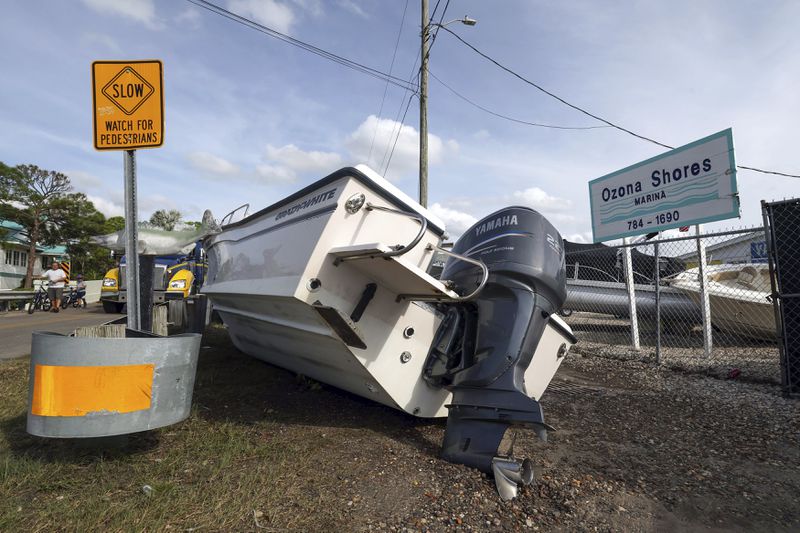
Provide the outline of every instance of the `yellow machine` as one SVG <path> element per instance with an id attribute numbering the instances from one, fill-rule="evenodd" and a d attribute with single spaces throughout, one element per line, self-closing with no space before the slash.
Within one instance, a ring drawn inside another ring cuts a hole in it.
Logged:
<path id="1" fill-rule="evenodd" d="M 204 279 L 206 266 L 202 247 L 199 243 L 190 255 L 173 255 L 156 257 L 153 272 L 153 304 L 171 301 L 185 300 L 197 294 Z M 123 256 L 119 267 L 111 269 L 105 274 L 101 289 L 101 300 L 105 311 L 109 313 L 120 313 L 127 299 L 127 293 L 124 283 L 125 257 Z"/>

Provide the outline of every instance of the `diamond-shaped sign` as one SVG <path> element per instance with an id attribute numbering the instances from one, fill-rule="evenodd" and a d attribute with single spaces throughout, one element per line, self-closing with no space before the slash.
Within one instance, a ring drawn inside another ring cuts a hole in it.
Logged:
<path id="1" fill-rule="evenodd" d="M 103 94 L 115 105 L 127 115 L 132 115 L 155 91 L 154 87 L 149 83 L 130 66 L 126 66 L 106 85 L 102 89 Z"/>
<path id="2" fill-rule="evenodd" d="M 164 105 L 162 63 L 156 59 L 136 61 L 96 61 L 92 63 L 92 71 L 94 134 L 94 145 L 99 150 L 128 150 L 157 147 L 163 145 L 164 127 Z"/>

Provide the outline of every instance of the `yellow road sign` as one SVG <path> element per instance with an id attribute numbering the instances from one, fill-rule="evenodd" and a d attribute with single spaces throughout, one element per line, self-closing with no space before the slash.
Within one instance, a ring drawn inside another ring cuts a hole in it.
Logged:
<path id="1" fill-rule="evenodd" d="M 99 150 L 128 150 L 161 146 L 163 142 L 164 124 L 162 78 L 162 63 L 156 59 L 145 61 L 94 61 L 92 66 L 94 135 L 94 147 Z"/>

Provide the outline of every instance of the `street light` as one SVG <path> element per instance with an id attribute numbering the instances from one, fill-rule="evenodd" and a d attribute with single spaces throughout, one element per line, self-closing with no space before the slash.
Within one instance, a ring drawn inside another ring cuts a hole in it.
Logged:
<path id="1" fill-rule="evenodd" d="M 428 67 L 429 43 L 428 38 L 431 26 L 443 27 L 456 22 L 469 26 L 474 26 L 478 21 L 465 15 L 462 19 L 455 19 L 443 24 L 431 23 L 428 17 L 428 0 L 421 0 L 421 24 L 422 28 L 421 39 L 421 61 L 420 84 L 420 144 L 419 167 L 419 202 L 423 207 L 427 207 L 428 173 L 427 105 L 428 89 Z"/>
<path id="2" fill-rule="evenodd" d="M 465 15 L 462 19 L 455 19 L 442 24 L 432 24 L 435 26 L 439 26 L 443 27 L 456 22 L 460 22 L 465 25 L 470 26 L 474 26 L 477 24 L 477 20 Z"/>

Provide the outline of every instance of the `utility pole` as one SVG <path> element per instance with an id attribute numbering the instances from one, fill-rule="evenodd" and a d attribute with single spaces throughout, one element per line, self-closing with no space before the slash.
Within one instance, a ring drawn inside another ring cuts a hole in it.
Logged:
<path id="1" fill-rule="evenodd" d="M 421 58 L 420 81 L 420 92 L 419 96 L 420 108 L 420 122 L 419 133 L 420 137 L 419 142 L 420 147 L 419 162 L 419 202 L 423 207 L 427 207 L 428 189 L 428 136 L 427 113 L 428 81 L 429 32 L 430 28 L 428 17 L 428 0 L 421 0 Z"/>

